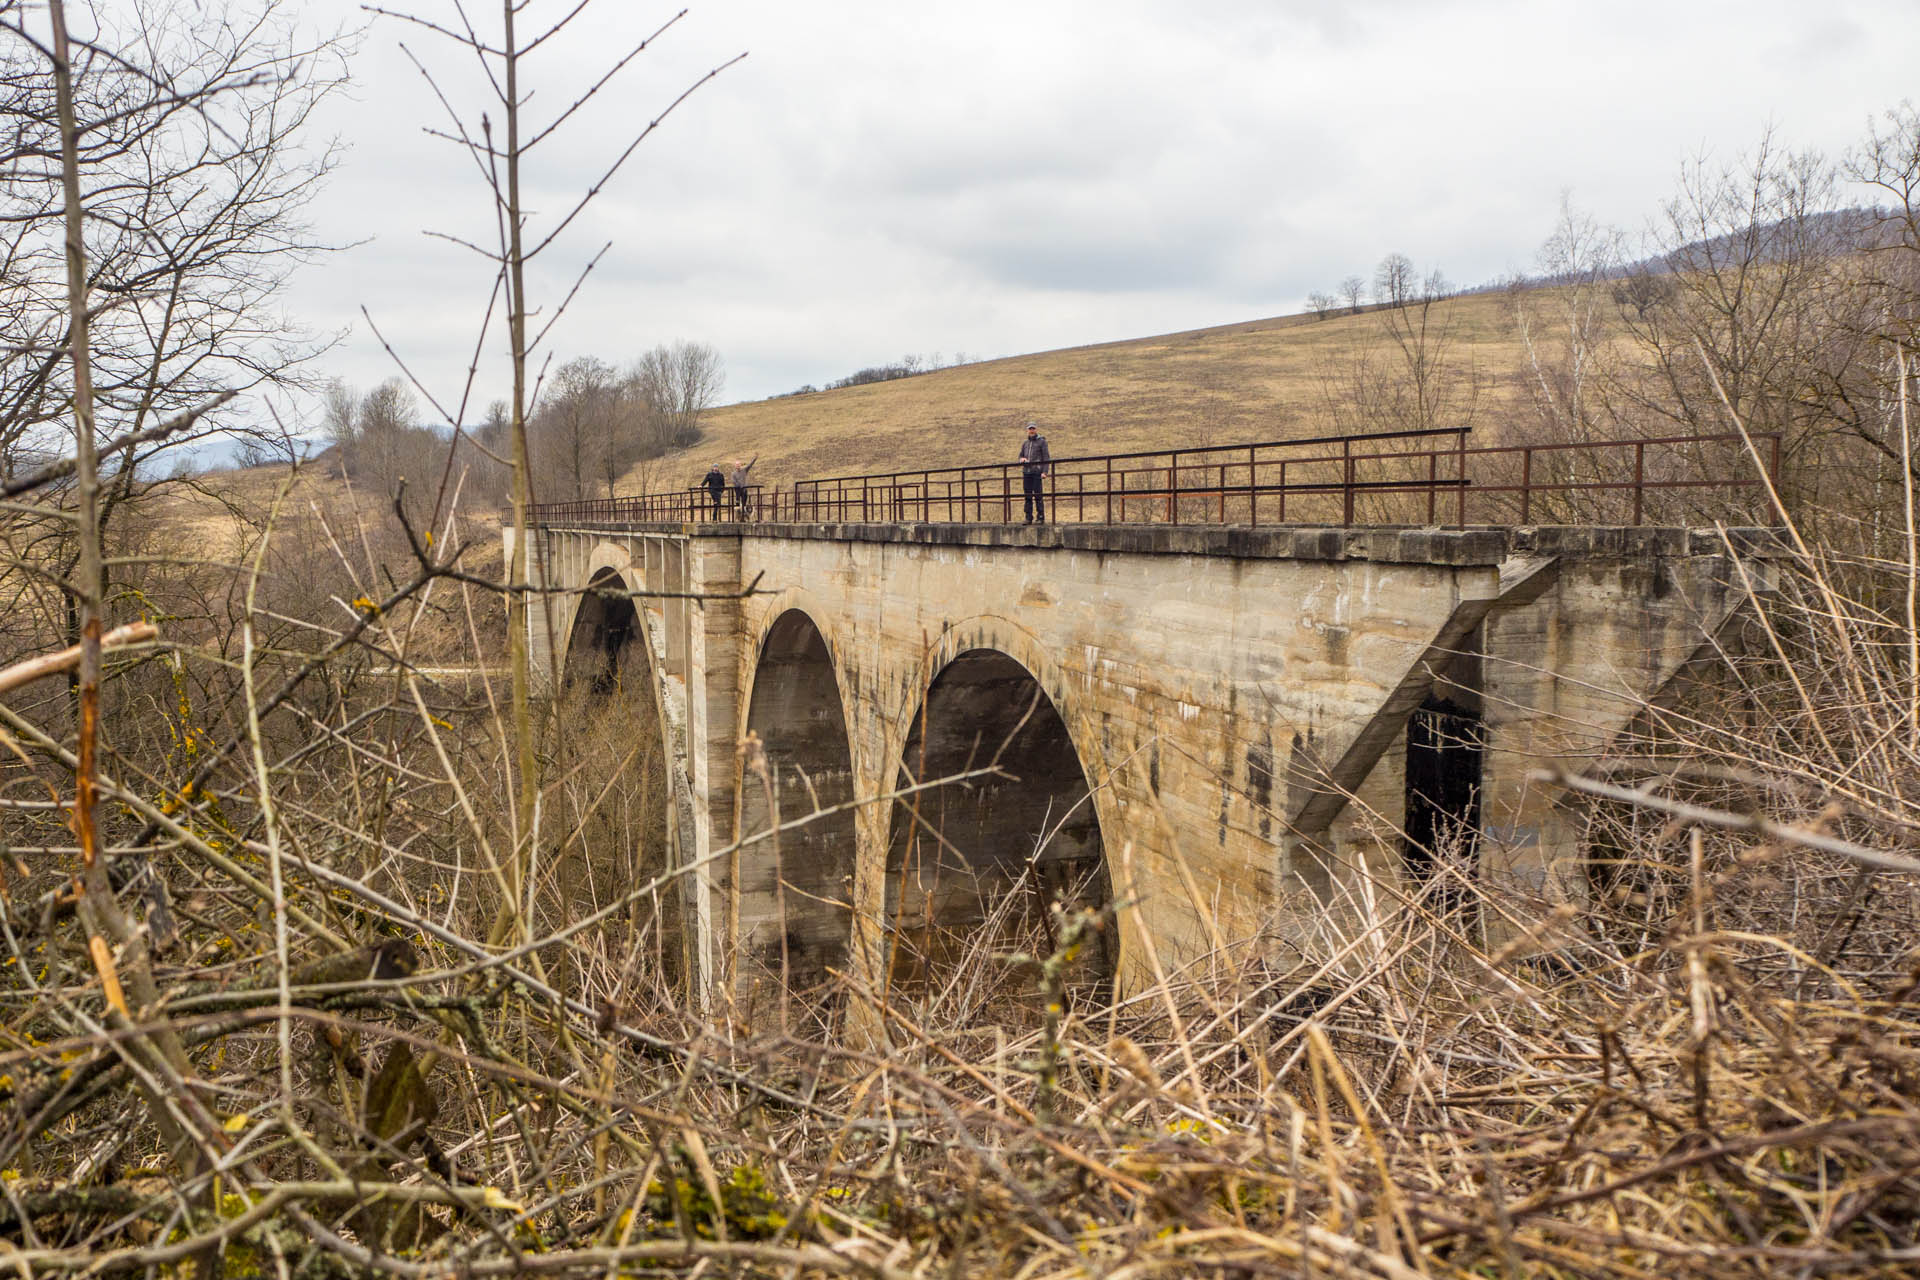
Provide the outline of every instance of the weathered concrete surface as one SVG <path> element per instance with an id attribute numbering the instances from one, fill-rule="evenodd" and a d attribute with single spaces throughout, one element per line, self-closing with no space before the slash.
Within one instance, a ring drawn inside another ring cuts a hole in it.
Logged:
<path id="1" fill-rule="evenodd" d="M 739 851 L 739 878 L 711 858 L 735 840 L 747 715 L 780 776 L 782 818 L 796 813 L 797 768 L 852 800 L 850 880 L 823 866 L 785 867 L 787 885 L 830 899 L 840 879 L 852 904 L 846 971 L 875 986 L 886 979 L 889 849 L 907 810 L 881 800 L 895 789 L 930 688 L 960 655 L 987 649 L 1020 664 L 1060 719 L 1086 785 L 1115 898 L 1122 903 L 1117 975 L 1122 987 L 1251 942 L 1323 955 L 1407 898 L 1400 837 L 1407 718 L 1441 679 L 1472 680 L 1485 711 L 1487 743 L 1479 869 L 1491 942 L 1524 934 L 1553 903 L 1581 899 L 1575 822 L 1526 774 L 1540 762 L 1579 768 L 1725 623 L 1743 598 L 1720 535 L 1673 529 L 1400 529 L 757 525 L 542 529 L 537 547 L 541 582 L 572 589 L 611 567 L 632 590 L 693 593 L 701 602 L 644 601 L 665 681 L 683 686 L 685 775 L 703 973 L 723 979 L 778 938 L 764 841 Z M 805 619 L 831 674 L 842 723 L 823 724 L 822 686 L 795 685 L 795 614 Z M 551 596 L 552 627 L 534 618 L 536 668 L 547 670 L 571 633 L 574 595 Z M 819 953 L 819 915 L 787 941 Z M 783 856 L 826 857 L 825 846 L 787 842 Z M 1735 550 L 1766 549 L 1766 533 L 1734 534 Z M 763 802 L 746 814 L 745 836 L 766 820 Z M 781 686 L 755 704 L 761 681 Z"/>

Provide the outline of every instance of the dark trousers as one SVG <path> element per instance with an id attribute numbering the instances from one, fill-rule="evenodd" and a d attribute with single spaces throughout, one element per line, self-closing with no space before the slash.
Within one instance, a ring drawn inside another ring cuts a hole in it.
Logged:
<path id="1" fill-rule="evenodd" d="M 1043 475 L 1028 472 L 1023 474 L 1023 489 L 1026 521 L 1030 523 L 1037 521 L 1045 523 Z"/>
<path id="2" fill-rule="evenodd" d="M 736 513 L 738 517 L 743 519 L 747 517 L 749 512 L 749 492 L 747 486 L 735 486 L 733 490 L 735 499 Z"/>
<path id="3" fill-rule="evenodd" d="M 711 520 L 718 521 L 722 516 L 724 488 L 709 488 L 712 509 Z"/>

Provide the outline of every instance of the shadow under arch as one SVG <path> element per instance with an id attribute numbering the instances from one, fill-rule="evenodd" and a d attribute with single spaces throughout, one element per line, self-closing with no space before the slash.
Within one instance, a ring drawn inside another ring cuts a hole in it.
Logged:
<path id="1" fill-rule="evenodd" d="M 767 767 L 766 779 L 743 767 L 739 795 L 740 832 L 743 840 L 771 829 L 775 811 L 783 824 L 819 811 L 821 816 L 776 837 L 743 845 L 738 858 L 738 977 L 749 989 L 763 983 L 795 993 L 820 985 L 832 969 L 845 969 L 852 936 L 852 902 L 856 855 L 851 746 L 832 654 L 821 630 L 807 613 L 790 607 L 774 619 L 761 643 L 744 727 L 759 739 Z M 730 882 L 735 870 L 721 869 Z"/>
<path id="2" fill-rule="evenodd" d="M 599 909 L 666 870 L 670 861 L 671 785 L 664 714 L 644 619 L 619 568 L 603 567 L 594 572 L 575 610 L 561 667 L 558 702 L 548 722 L 560 785 L 579 788 L 575 811 L 584 827 L 548 868 L 541 897 L 553 905 L 559 926 Z M 681 884 L 676 878 L 650 903 L 636 904 L 630 917 L 637 943 L 656 955 L 664 978 L 678 985 L 690 971 Z"/>
<path id="3" fill-rule="evenodd" d="M 1007 975 L 998 956 L 1012 949 L 1044 956 L 1060 944 L 1050 906 L 1106 908 L 1113 897 L 1100 826 L 1086 774 L 1066 724 L 1041 684 L 1022 662 L 995 648 L 969 648 L 954 655 L 932 679 L 905 741 L 899 774 L 902 787 L 995 767 L 1001 774 L 944 785 L 895 801 L 887 864 L 888 982 L 896 988 L 935 990 L 964 986 L 968 968 L 990 985 Z M 1117 956 L 1110 927 L 1085 944 L 1071 981 L 1081 990 L 1110 991 Z"/>
<path id="4" fill-rule="evenodd" d="M 562 693 L 613 694 L 632 681 L 637 666 L 639 675 L 651 676 L 638 609 L 627 592 L 627 584 L 618 570 L 608 567 L 595 572 L 578 603 L 569 633 L 561 675 Z"/>

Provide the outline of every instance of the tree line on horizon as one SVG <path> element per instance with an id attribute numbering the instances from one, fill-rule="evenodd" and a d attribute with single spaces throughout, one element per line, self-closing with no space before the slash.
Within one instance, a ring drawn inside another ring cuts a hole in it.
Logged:
<path id="1" fill-rule="evenodd" d="M 621 479 L 639 463 L 694 444 L 701 438 L 701 416 L 717 401 L 725 382 L 724 362 L 712 344 L 683 340 L 655 346 L 623 368 L 596 356 L 578 356 L 561 363 L 537 388 L 527 423 L 527 438 L 540 501 L 566 501 L 613 495 Z M 396 376 L 363 393 L 336 379 L 326 385 L 321 428 L 342 469 L 352 477 L 390 483 L 402 476 L 424 477 L 455 445 L 448 432 L 424 424 L 418 399 L 405 381 Z M 496 502 L 505 496 L 511 417 L 506 400 L 491 401 L 482 423 L 468 432 L 450 433 L 469 439 L 463 462 L 472 466 L 474 495 Z"/>
<path id="2" fill-rule="evenodd" d="M 965 352 L 956 352 L 951 360 L 945 359 L 942 352 L 936 351 L 926 355 L 910 353 L 893 362 L 861 368 L 854 373 L 819 386 L 809 383 L 771 398 L 784 398 L 902 379 L 979 362 L 981 358 L 972 356 Z"/>

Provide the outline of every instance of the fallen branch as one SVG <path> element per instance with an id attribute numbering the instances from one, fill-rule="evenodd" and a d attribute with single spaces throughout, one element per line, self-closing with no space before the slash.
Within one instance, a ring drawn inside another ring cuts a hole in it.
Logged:
<path id="1" fill-rule="evenodd" d="M 1648 792 L 1615 786 L 1559 770 L 1535 770 L 1529 774 L 1530 780 L 1555 784 L 1578 792 L 1663 813 L 1680 820 L 1728 830 L 1745 831 L 1770 840 L 1826 852 L 1876 869 L 1920 874 L 1920 859 L 1877 850 L 1835 837 L 1772 821 L 1757 814 L 1739 815 L 1660 797 Z"/>
<path id="2" fill-rule="evenodd" d="M 23 661 L 0 671 L 0 695 L 48 676 L 72 671 L 80 663 L 82 646 L 75 645 L 60 651 Z M 106 651 L 151 642 L 157 638 L 157 628 L 151 622 L 139 622 L 117 628 L 101 637 L 101 650 Z"/>

